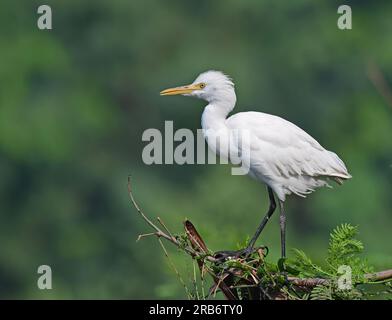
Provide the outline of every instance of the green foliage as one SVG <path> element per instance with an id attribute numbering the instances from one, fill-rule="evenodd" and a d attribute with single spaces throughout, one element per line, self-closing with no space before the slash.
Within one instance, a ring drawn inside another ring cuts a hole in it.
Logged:
<path id="1" fill-rule="evenodd" d="M 326 266 L 322 267 L 312 262 L 310 258 L 301 250 L 297 249 L 293 249 L 295 257 L 292 263 L 295 268 L 299 271 L 302 276 L 309 277 L 322 277 L 326 275 L 330 277 L 337 276 L 339 267 L 347 264 L 352 270 L 352 274 L 354 278 L 362 279 L 363 274 L 373 271 L 368 265 L 366 260 L 359 258 L 364 248 L 362 242 L 355 238 L 357 235 L 357 228 L 349 224 L 342 224 L 334 229 L 330 235 L 330 239 L 328 249 L 328 253 L 326 259 Z"/>
<path id="2" fill-rule="evenodd" d="M 373 271 L 371 267 L 369 267 L 366 259 L 361 259 L 360 255 L 364 248 L 363 243 L 355 238 L 358 232 L 356 227 L 344 223 L 343 225 L 339 226 L 331 233 L 329 245 L 327 262 L 333 272 L 337 272 L 340 265 L 346 265 L 351 266 L 353 278 L 357 281 L 364 281 L 363 274 L 368 273 Z"/>
<path id="3" fill-rule="evenodd" d="M 361 237 L 368 247 L 367 257 L 378 270 L 392 266 L 389 237 L 392 223 L 392 110 L 368 79 L 368 65 L 370 60 L 380 68 L 389 84 L 392 80 L 392 0 L 351 1 L 354 22 L 352 30 L 341 31 L 336 26 L 338 2 L 334 1 L 267 1 L 263 0 L 171 1 L 145 0 L 79 1 L 26 1 L 2 0 L 0 14 L 0 244 L 0 297 L 21 299 L 172 298 L 184 297 L 182 285 L 173 282 L 154 242 L 147 239 L 140 244 L 134 241 L 146 228 L 130 205 L 126 188 L 126 178 L 130 173 L 134 178 L 136 195 L 146 212 L 159 214 L 169 225 L 176 225 L 187 216 L 199 227 L 213 250 L 235 249 L 244 235 L 251 234 L 267 209 L 267 196 L 263 187 L 247 177 L 231 175 L 228 166 L 212 165 L 145 165 L 140 157 L 145 144 L 140 138 L 146 128 L 162 128 L 165 120 L 174 120 L 174 128 L 199 129 L 203 102 L 182 97 L 162 99 L 158 93 L 163 88 L 192 81 L 199 72 L 213 68 L 227 72 L 235 81 L 238 100 L 235 112 L 249 110 L 267 112 L 284 117 L 306 130 L 324 146 L 341 156 L 354 178 L 344 185 L 333 190 L 321 190 L 305 199 L 288 198 L 288 246 L 301 248 L 315 261 L 321 261 L 323 244 L 328 230 L 343 220 L 362 226 Z M 53 290 L 38 290 L 36 269 L 43 263 L 53 267 L 54 281 Z M 45 3 L 53 9 L 53 30 L 37 29 L 37 7 Z M 277 220 L 273 217 L 259 240 L 273 249 L 279 246 Z M 174 251 L 170 254 L 181 270 L 188 270 L 181 252 Z M 300 272 L 325 276 L 326 266 L 322 263 L 323 269 L 305 268 Z M 279 256 L 278 250 L 272 250 L 267 258 L 274 262 Z"/>
<path id="4" fill-rule="evenodd" d="M 334 229 L 330 236 L 330 239 L 328 251 L 328 259 L 331 264 L 345 260 L 349 261 L 354 255 L 360 253 L 364 248 L 361 242 L 354 237 L 358 234 L 357 227 L 352 226 L 348 224 L 343 224 Z"/>
<path id="5" fill-rule="evenodd" d="M 294 258 L 292 262 L 293 268 L 298 271 L 300 276 L 303 277 L 322 277 L 326 275 L 329 276 L 331 275 L 321 267 L 312 262 L 312 260 L 301 250 L 297 249 L 293 249 L 294 254 Z"/>
<path id="6" fill-rule="evenodd" d="M 322 266 L 313 262 L 302 250 L 294 249 L 294 259 L 280 259 L 277 264 L 270 264 L 266 258 L 269 250 L 261 249 L 257 250 L 248 257 L 229 259 L 222 262 L 213 262 L 206 260 L 206 256 L 200 257 L 196 260 L 204 262 L 203 267 L 235 292 L 242 299 L 268 299 L 323 300 L 338 300 L 381 299 L 392 299 L 391 287 L 392 283 L 392 278 L 385 281 L 378 280 L 370 281 L 368 276 L 371 269 L 361 255 L 364 248 L 361 241 L 356 238 L 358 228 L 348 224 L 342 224 L 333 230 L 330 236 L 330 241 L 325 262 Z M 308 284 L 298 284 L 298 281 L 304 281 Z M 203 296 L 203 298 L 210 298 L 210 296 Z"/>
<path id="7" fill-rule="evenodd" d="M 330 235 L 330 238 L 327 255 L 325 259 L 325 266 L 323 267 L 312 262 L 310 258 L 301 250 L 295 249 L 295 258 L 292 264 L 300 273 L 302 277 L 318 277 L 329 280 L 329 285 L 317 285 L 311 292 L 310 299 L 330 300 L 335 299 L 364 299 L 368 298 L 366 290 L 362 291 L 357 288 L 360 284 L 367 283 L 366 274 L 373 272 L 373 268 L 369 266 L 366 260 L 361 257 L 364 247 L 361 241 L 356 238 L 358 231 L 358 227 L 347 224 L 342 224 L 334 229 Z M 342 273 L 341 266 L 345 266 L 350 268 L 351 278 L 352 285 L 350 289 L 340 289 L 338 283 Z"/>

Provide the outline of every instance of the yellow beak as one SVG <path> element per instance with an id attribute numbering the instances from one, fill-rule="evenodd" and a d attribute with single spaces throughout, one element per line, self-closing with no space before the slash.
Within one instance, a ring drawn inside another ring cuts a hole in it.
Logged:
<path id="1" fill-rule="evenodd" d="M 164 90 L 160 92 L 160 95 L 174 95 L 187 94 L 191 93 L 196 90 L 200 90 L 200 85 L 198 84 L 190 84 L 192 85 L 187 85 L 178 87 L 170 88 Z"/>

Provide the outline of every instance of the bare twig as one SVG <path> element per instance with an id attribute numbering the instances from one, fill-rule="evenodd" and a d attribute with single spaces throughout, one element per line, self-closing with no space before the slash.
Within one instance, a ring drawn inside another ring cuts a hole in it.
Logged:
<path id="1" fill-rule="evenodd" d="M 160 217 L 157 217 L 157 219 L 158 221 L 165 230 L 170 236 L 171 238 L 175 240 L 175 238 L 166 226 Z"/>
<path id="2" fill-rule="evenodd" d="M 139 214 L 155 232 L 142 234 L 138 236 L 137 240 L 150 236 L 156 236 L 169 262 L 187 293 L 190 297 L 189 291 L 179 273 L 170 259 L 161 239 L 162 237 L 184 251 L 197 261 L 201 275 L 201 280 L 203 281 L 205 273 L 211 274 L 215 284 L 210 290 L 210 294 L 216 295 L 218 287 L 228 300 L 238 300 L 239 296 L 236 290 L 247 289 L 260 289 L 267 298 L 275 297 L 273 299 L 287 298 L 287 293 L 275 291 L 270 295 L 260 285 L 260 279 L 253 264 L 262 263 L 268 251 L 267 247 L 255 248 L 258 255 L 258 259 L 239 259 L 237 260 L 241 267 L 230 268 L 220 275 L 213 271 L 212 267 L 204 262 L 208 261 L 216 264 L 218 260 L 211 255 L 204 241 L 192 223 L 188 219 L 184 223 L 184 227 L 189 245 L 180 242 L 178 237 L 174 236 L 159 217 L 157 219 L 159 223 L 165 231 L 162 230 L 145 215 L 135 200 L 132 193 L 130 176 L 128 178 L 128 190 L 131 201 Z M 308 278 L 288 277 L 287 279 L 292 285 L 309 290 L 318 285 L 330 285 L 331 280 L 322 278 Z M 385 281 L 392 279 L 392 269 L 364 275 L 366 280 L 374 282 Z M 234 284 L 232 280 L 233 276 L 241 279 L 242 283 L 238 284 Z M 274 286 L 275 284 L 274 277 L 268 274 Z M 248 271 L 248 276 L 244 276 L 243 270 Z M 196 284 L 195 271 L 194 271 L 194 280 Z"/>
<path id="3" fill-rule="evenodd" d="M 318 278 L 305 278 L 288 277 L 288 281 L 297 286 L 304 287 L 314 287 L 318 285 L 327 285 L 331 283 L 328 279 Z M 387 280 L 392 279 L 392 269 L 382 271 L 374 273 L 366 274 L 365 274 L 364 278 L 368 280 L 374 282 Z"/>
<path id="4" fill-rule="evenodd" d="M 136 241 L 138 242 L 138 240 L 139 242 L 142 238 L 151 236 L 155 236 L 158 234 L 155 232 L 152 233 L 140 234 L 137 239 Z"/>
<path id="5" fill-rule="evenodd" d="M 368 274 L 365 275 L 365 278 L 370 281 L 381 281 L 385 280 L 392 279 L 392 269 L 388 269 L 390 270 L 386 270 L 374 273 Z"/>
<path id="6" fill-rule="evenodd" d="M 288 277 L 288 281 L 293 284 L 300 287 L 314 287 L 318 285 L 327 285 L 329 284 L 329 280 L 321 278 L 306 278 Z"/>
<path id="7" fill-rule="evenodd" d="M 133 195 L 131 187 L 131 179 L 129 175 L 128 177 L 128 192 L 132 202 L 134 206 L 138 212 L 142 217 L 156 232 L 155 234 L 159 237 L 163 237 L 167 239 L 169 241 L 173 242 L 173 239 L 169 236 L 168 236 L 157 227 L 152 221 L 148 219 L 142 211 L 137 203 L 134 198 Z"/>
<path id="8" fill-rule="evenodd" d="M 140 207 L 137 203 L 133 195 L 131 185 L 131 178 L 132 177 L 128 176 L 128 190 L 129 196 L 133 204 L 137 211 L 140 215 L 147 223 L 151 228 L 155 230 L 155 232 L 149 234 L 139 235 L 138 239 L 140 239 L 148 235 L 154 235 L 159 238 L 163 238 L 174 244 L 176 246 L 180 248 L 181 248 L 181 244 L 174 236 L 173 237 L 169 231 L 169 235 L 163 231 L 150 220 L 143 212 Z M 198 254 L 195 250 L 188 246 L 183 248 L 187 253 L 193 256 L 197 256 Z M 163 227 L 167 230 L 166 226 L 162 223 L 161 219 L 157 219 Z"/>
<path id="9" fill-rule="evenodd" d="M 178 278 L 180 282 L 183 286 L 189 298 L 193 297 L 192 296 L 188 288 L 182 278 L 180 274 L 174 264 L 170 258 L 166 249 L 161 239 L 159 237 L 158 240 L 161 246 L 168 261 L 171 267 L 174 271 Z"/>

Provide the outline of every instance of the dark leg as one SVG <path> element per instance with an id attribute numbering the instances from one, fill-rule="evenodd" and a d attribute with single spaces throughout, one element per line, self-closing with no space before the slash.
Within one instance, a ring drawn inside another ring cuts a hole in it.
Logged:
<path id="1" fill-rule="evenodd" d="M 268 211 L 266 215 L 261 222 L 256 231 L 254 235 L 245 249 L 237 251 L 221 251 L 216 253 L 215 256 L 217 259 L 221 259 L 223 260 L 230 257 L 234 257 L 245 256 L 249 255 L 252 251 L 256 241 L 267 223 L 274 212 L 276 208 L 276 204 L 273 192 L 271 188 L 267 187 L 270 203 L 270 205 Z"/>
<path id="2" fill-rule="evenodd" d="M 252 250 L 254 246 L 254 245 L 265 226 L 274 212 L 276 208 L 276 204 L 273 192 L 271 188 L 267 187 L 270 202 L 270 206 L 266 215 L 258 227 L 254 235 L 249 243 L 247 247 L 247 249 Z"/>
<path id="3" fill-rule="evenodd" d="M 282 201 L 279 201 L 280 211 L 280 222 L 281 240 L 281 254 L 282 258 L 286 258 L 286 218 L 284 210 L 284 206 Z"/>

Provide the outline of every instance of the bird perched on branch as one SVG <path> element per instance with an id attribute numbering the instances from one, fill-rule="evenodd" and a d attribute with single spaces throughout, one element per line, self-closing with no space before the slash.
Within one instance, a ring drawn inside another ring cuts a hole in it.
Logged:
<path id="1" fill-rule="evenodd" d="M 245 249 L 237 251 L 222 251 L 217 255 L 221 258 L 245 256 L 249 255 L 252 251 L 256 241 L 276 208 L 275 194 L 278 200 L 280 211 L 281 253 L 283 259 L 286 255 L 286 219 L 284 204 L 287 195 L 294 194 L 303 197 L 312 192 L 317 188 L 328 185 L 326 180 L 331 179 L 340 184 L 344 181 L 351 178 L 343 161 L 334 153 L 325 149 L 311 136 L 294 124 L 280 117 L 264 113 L 251 111 L 238 113 L 228 117 L 235 106 L 236 96 L 232 80 L 226 75 L 219 71 L 208 71 L 199 75 L 192 84 L 168 89 L 161 91 L 160 95 L 182 95 L 196 97 L 207 101 L 208 103 L 203 112 L 201 122 L 205 138 L 209 146 L 217 155 L 224 156 L 229 153 L 230 158 L 234 152 L 248 166 L 248 174 L 253 178 L 264 183 L 267 187 L 270 203 L 268 211 Z M 240 139 L 236 138 L 233 132 L 245 130 L 249 135 Z M 250 153 L 244 152 L 246 148 Z"/>

